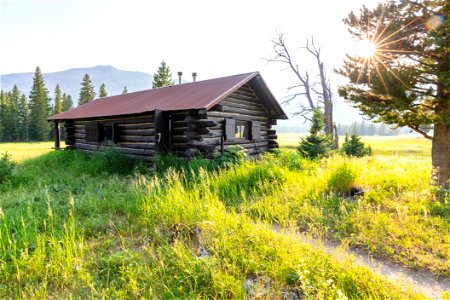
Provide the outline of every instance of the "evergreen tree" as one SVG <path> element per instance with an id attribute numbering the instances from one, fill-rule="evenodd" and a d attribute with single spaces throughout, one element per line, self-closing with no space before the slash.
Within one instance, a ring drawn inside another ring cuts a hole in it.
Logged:
<path id="1" fill-rule="evenodd" d="M 330 136 L 323 133 L 324 125 L 324 114 L 319 108 L 315 108 L 313 111 L 312 123 L 310 129 L 309 134 L 306 138 L 301 140 L 298 150 L 301 153 L 306 157 L 313 158 L 319 158 L 328 155 L 331 151 L 334 143 Z"/>
<path id="2" fill-rule="evenodd" d="M 414 1 L 392 0 L 383 4 L 379 4 L 375 9 L 362 8 L 358 16 L 352 12 L 344 21 L 353 37 L 358 40 L 369 39 L 376 48 L 374 55 L 368 58 L 353 57 L 349 56 L 339 73 L 347 77 L 351 83 L 340 87 L 339 94 L 357 107 L 367 116 L 378 121 L 402 127 L 406 126 L 432 140 L 432 164 L 438 184 L 447 188 L 450 187 L 450 55 L 449 47 L 450 43 L 450 21 L 448 17 L 450 9 L 450 0 L 420 0 Z M 423 127 L 434 125 L 433 137 Z"/>
<path id="3" fill-rule="evenodd" d="M 346 134 L 344 142 L 342 146 L 342 151 L 348 156 L 352 156 L 361 157 L 373 154 L 370 146 L 366 147 L 362 141 L 360 136 L 354 132 L 354 133 L 349 137 L 348 133 Z"/>
<path id="4" fill-rule="evenodd" d="M 21 95 L 17 85 L 14 85 L 13 90 L 8 93 L 7 101 L 8 99 L 7 109 L 6 124 L 7 128 L 6 129 L 8 133 L 8 140 L 14 142 L 19 141 L 19 132 L 18 115 L 18 111 L 20 99 Z"/>
<path id="5" fill-rule="evenodd" d="M 89 75 L 85 74 L 82 81 L 81 86 L 82 86 L 80 92 L 79 96 L 78 105 L 81 105 L 89 102 L 93 100 L 94 99 L 96 94 L 94 90 L 94 87 L 91 80 Z"/>
<path id="6" fill-rule="evenodd" d="M 157 73 L 154 74 L 152 88 L 156 88 L 174 85 L 173 84 L 172 75 L 170 69 L 166 64 L 164 60 L 161 63 L 160 67 L 158 68 Z"/>
<path id="7" fill-rule="evenodd" d="M 107 96 L 107 92 L 105 86 L 105 85 L 106 84 L 102 83 L 99 90 L 99 97 L 105 97 Z"/>
<path id="8" fill-rule="evenodd" d="M 53 113 L 54 115 L 58 114 L 62 112 L 62 99 L 61 90 L 59 84 L 57 84 L 55 90 L 55 96 Z"/>
<path id="9" fill-rule="evenodd" d="M 20 140 L 23 141 L 29 141 L 29 136 L 28 132 L 29 122 L 28 123 L 29 114 L 27 96 L 24 94 L 22 94 L 19 105 L 18 113 L 19 123 L 19 132 Z"/>
<path id="10" fill-rule="evenodd" d="M 2 92 L 4 91 L 2 89 L 0 92 L 0 142 L 5 142 L 5 136 L 4 138 L 5 132 L 4 134 L 5 127 L 5 123 L 6 123 L 5 119 L 6 107 L 6 93 Z"/>
<path id="11" fill-rule="evenodd" d="M 50 136 L 50 125 L 47 121 L 51 111 L 50 100 L 48 96 L 48 92 L 45 86 L 44 80 L 41 71 L 39 67 L 37 67 L 34 75 L 32 88 L 30 92 L 29 99 L 29 136 L 30 140 L 40 140 L 38 141 L 47 140 Z"/>
<path id="12" fill-rule="evenodd" d="M 128 92 L 127 88 L 125 85 L 122 91 L 122 94 L 127 94 Z"/>
<path id="13" fill-rule="evenodd" d="M 62 110 L 63 112 L 69 110 L 73 107 L 73 102 L 71 96 L 64 93 L 62 97 Z"/>

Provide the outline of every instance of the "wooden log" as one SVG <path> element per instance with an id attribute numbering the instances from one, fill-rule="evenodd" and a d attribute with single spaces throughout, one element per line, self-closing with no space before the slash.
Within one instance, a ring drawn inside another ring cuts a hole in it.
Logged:
<path id="1" fill-rule="evenodd" d="M 117 143 L 122 147 L 130 148 L 143 149 L 150 149 L 155 150 L 156 148 L 155 144 L 153 143 L 145 143 L 133 142 L 129 142 L 123 143 L 125 142 L 119 142 L 121 143 Z"/>
<path id="2" fill-rule="evenodd" d="M 269 135 L 276 134 L 276 130 L 270 129 L 271 130 L 267 130 L 267 132 Z"/>
<path id="3" fill-rule="evenodd" d="M 273 140 L 277 139 L 277 135 L 272 134 L 267 136 L 269 138 L 267 139 L 272 139 Z"/>
<path id="4" fill-rule="evenodd" d="M 120 151 L 125 154 L 138 155 L 146 156 L 150 155 L 154 155 L 157 151 L 150 149 L 138 149 L 132 148 L 118 147 L 114 147 L 102 145 L 95 145 L 83 143 L 76 143 L 75 146 L 80 149 L 84 150 L 97 151 L 102 152 L 100 151 L 105 151 L 108 149 L 114 149 Z"/>
<path id="5" fill-rule="evenodd" d="M 120 131 L 120 135 L 124 135 L 143 136 L 148 136 L 156 134 L 154 129 L 125 129 L 121 128 Z"/>
<path id="6" fill-rule="evenodd" d="M 235 118 L 235 119 L 251 121 L 253 120 L 256 121 L 260 121 L 263 125 L 263 123 L 267 122 L 268 116 L 264 115 L 265 116 L 258 116 L 242 115 L 241 113 L 225 112 L 219 112 L 209 111 L 208 114 L 209 119 L 212 119 L 213 117 L 217 117 L 222 119 L 227 118 Z"/>
<path id="7" fill-rule="evenodd" d="M 237 114 L 250 116 L 253 117 L 253 116 L 260 117 L 267 117 L 268 113 L 263 111 L 257 111 L 245 108 L 241 108 L 232 106 L 224 105 L 223 108 L 222 112 L 228 112 Z"/>
<path id="8" fill-rule="evenodd" d="M 100 123 L 109 123 L 111 122 L 124 124 L 133 123 L 154 123 L 154 117 L 153 112 L 152 114 L 136 116 L 122 117 L 101 117 L 96 119 L 92 119 L 86 120 L 88 119 L 80 120 L 74 120 L 75 124 L 81 125 L 84 124 L 88 124 L 93 122 Z"/>
<path id="9" fill-rule="evenodd" d="M 269 119 L 267 123 L 269 123 L 267 124 L 272 126 L 274 125 L 277 125 L 277 120 L 275 119 Z"/>
<path id="10" fill-rule="evenodd" d="M 185 143 L 184 142 L 182 143 L 172 143 L 172 149 L 176 150 L 180 150 L 184 151 L 186 149 L 190 147 Z"/>
<path id="11" fill-rule="evenodd" d="M 117 123 L 119 128 L 124 129 L 154 129 L 155 127 L 154 123 L 137 123 L 125 124 Z"/>
<path id="12" fill-rule="evenodd" d="M 268 110 L 263 106 L 260 104 L 255 103 L 251 102 L 240 101 L 232 98 L 227 98 L 221 102 L 222 105 L 226 107 L 232 107 L 244 109 L 250 109 L 250 110 L 263 112 L 268 115 Z"/>
<path id="13" fill-rule="evenodd" d="M 185 135 L 187 131 L 188 128 L 186 127 L 174 127 L 176 128 L 172 128 L 172 134 L 175 135 Z"/>
<path id="14" fill-rule="evenodd" d="M 185 113 L 187 113 L 187 115 L 197 116 L 206 115 L 206 109 L 191 109 L 193 110 L 189 110 Z"/>
<path id="15" fill-rule="evenodd" d="M 85 139 L 85 134 L 83 133 L 78 133 L 78 132 L 73 135 L 75 138 Z"/>
<path id="16" fill-rule="evenodd" d="M 121 142 L 153 142 L 155 141 L 155 137 L 153 136 L 138 136 L 124 135 L 120 137 Z"/>

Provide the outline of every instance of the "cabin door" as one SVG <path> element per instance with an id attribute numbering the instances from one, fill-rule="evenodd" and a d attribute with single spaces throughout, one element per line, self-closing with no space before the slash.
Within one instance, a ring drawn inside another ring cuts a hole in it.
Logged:
<path id="1" fill-rule="evenodd" d="M 158 150 L 161 151 L 166 152 L 170 150 L 171 138 L 170 140 L 171 128 L 171 117 L 170 113 L 166 111 L 156 110 L 155 113 L 155 143 Z"/>

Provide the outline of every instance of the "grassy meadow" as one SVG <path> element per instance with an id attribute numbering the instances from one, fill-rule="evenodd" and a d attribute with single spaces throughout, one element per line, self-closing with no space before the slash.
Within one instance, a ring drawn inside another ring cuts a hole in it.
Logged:
<path id="1" fill-rule="evenodd" d="M 142 164 L 136 164 L 115 153 L 91 157 L 77 151 L 53 151 L 43 154 L 44 143 L 16 144 L 0 144 L 0 153 L 7 151 L 18 164 L 10 177 L 0 185 L 0 298 L 81 298 L 242 299 L 248 298 L 365 299 L 424 299 L 412 290 L 396 286 L 350 260 L 338 260 L 292 236 L 273 230 L 274 226 L 304 232 L 315 237 L 332 239 L 417 269 L 427 269 L 441 276 L 450 276 L 450 200 L 447 193 L 440 197 L 429 187 L 430 161 L 430 142 L 414 138 L 363 138 L 374 150 L 375 156 L 360 158 L 348 158 L 337 155 L 319 162 L 304 159 L 291 149 L 297 145 L 300 136 L 291 134 L 279 134 L 282 149 L 255 161 L 250 161 L 218 170 L 210 170 L 208 162 L 196 158 L 190 167 L 162 168 L 156 173 L 149 173 Z M 353 186 L 364 188 L 364 195 L 358 198 L 347 196 L 348 188 Z M 162 158 L 158 166 L 171 165 Z"/>

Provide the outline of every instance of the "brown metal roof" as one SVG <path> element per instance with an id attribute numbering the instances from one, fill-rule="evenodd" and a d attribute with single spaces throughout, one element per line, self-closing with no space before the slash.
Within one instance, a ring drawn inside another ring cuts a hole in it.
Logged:
<path id="1" fill-rule="evenodd" d="M 177 85 L 166 87 L 147 90 L 120 95 L 100 98 L 67 111 L 50 117 L 48 120 L 57 120 L 80 119 L 123 115 L 138 114 L 149 112 L 156 110 L 171 111 L 193 109 L 210 109 L 215 105 L 240 87 L 247 83 L 256 85 L 263 93 L 259 96 L 257 91 L 255 91 L 265 106 L 276 112 L 276 117 L 283 119 L 287 119 L 287 117 L 272 94 L 263 81 L 258 72 L 249 73 Z"/>

